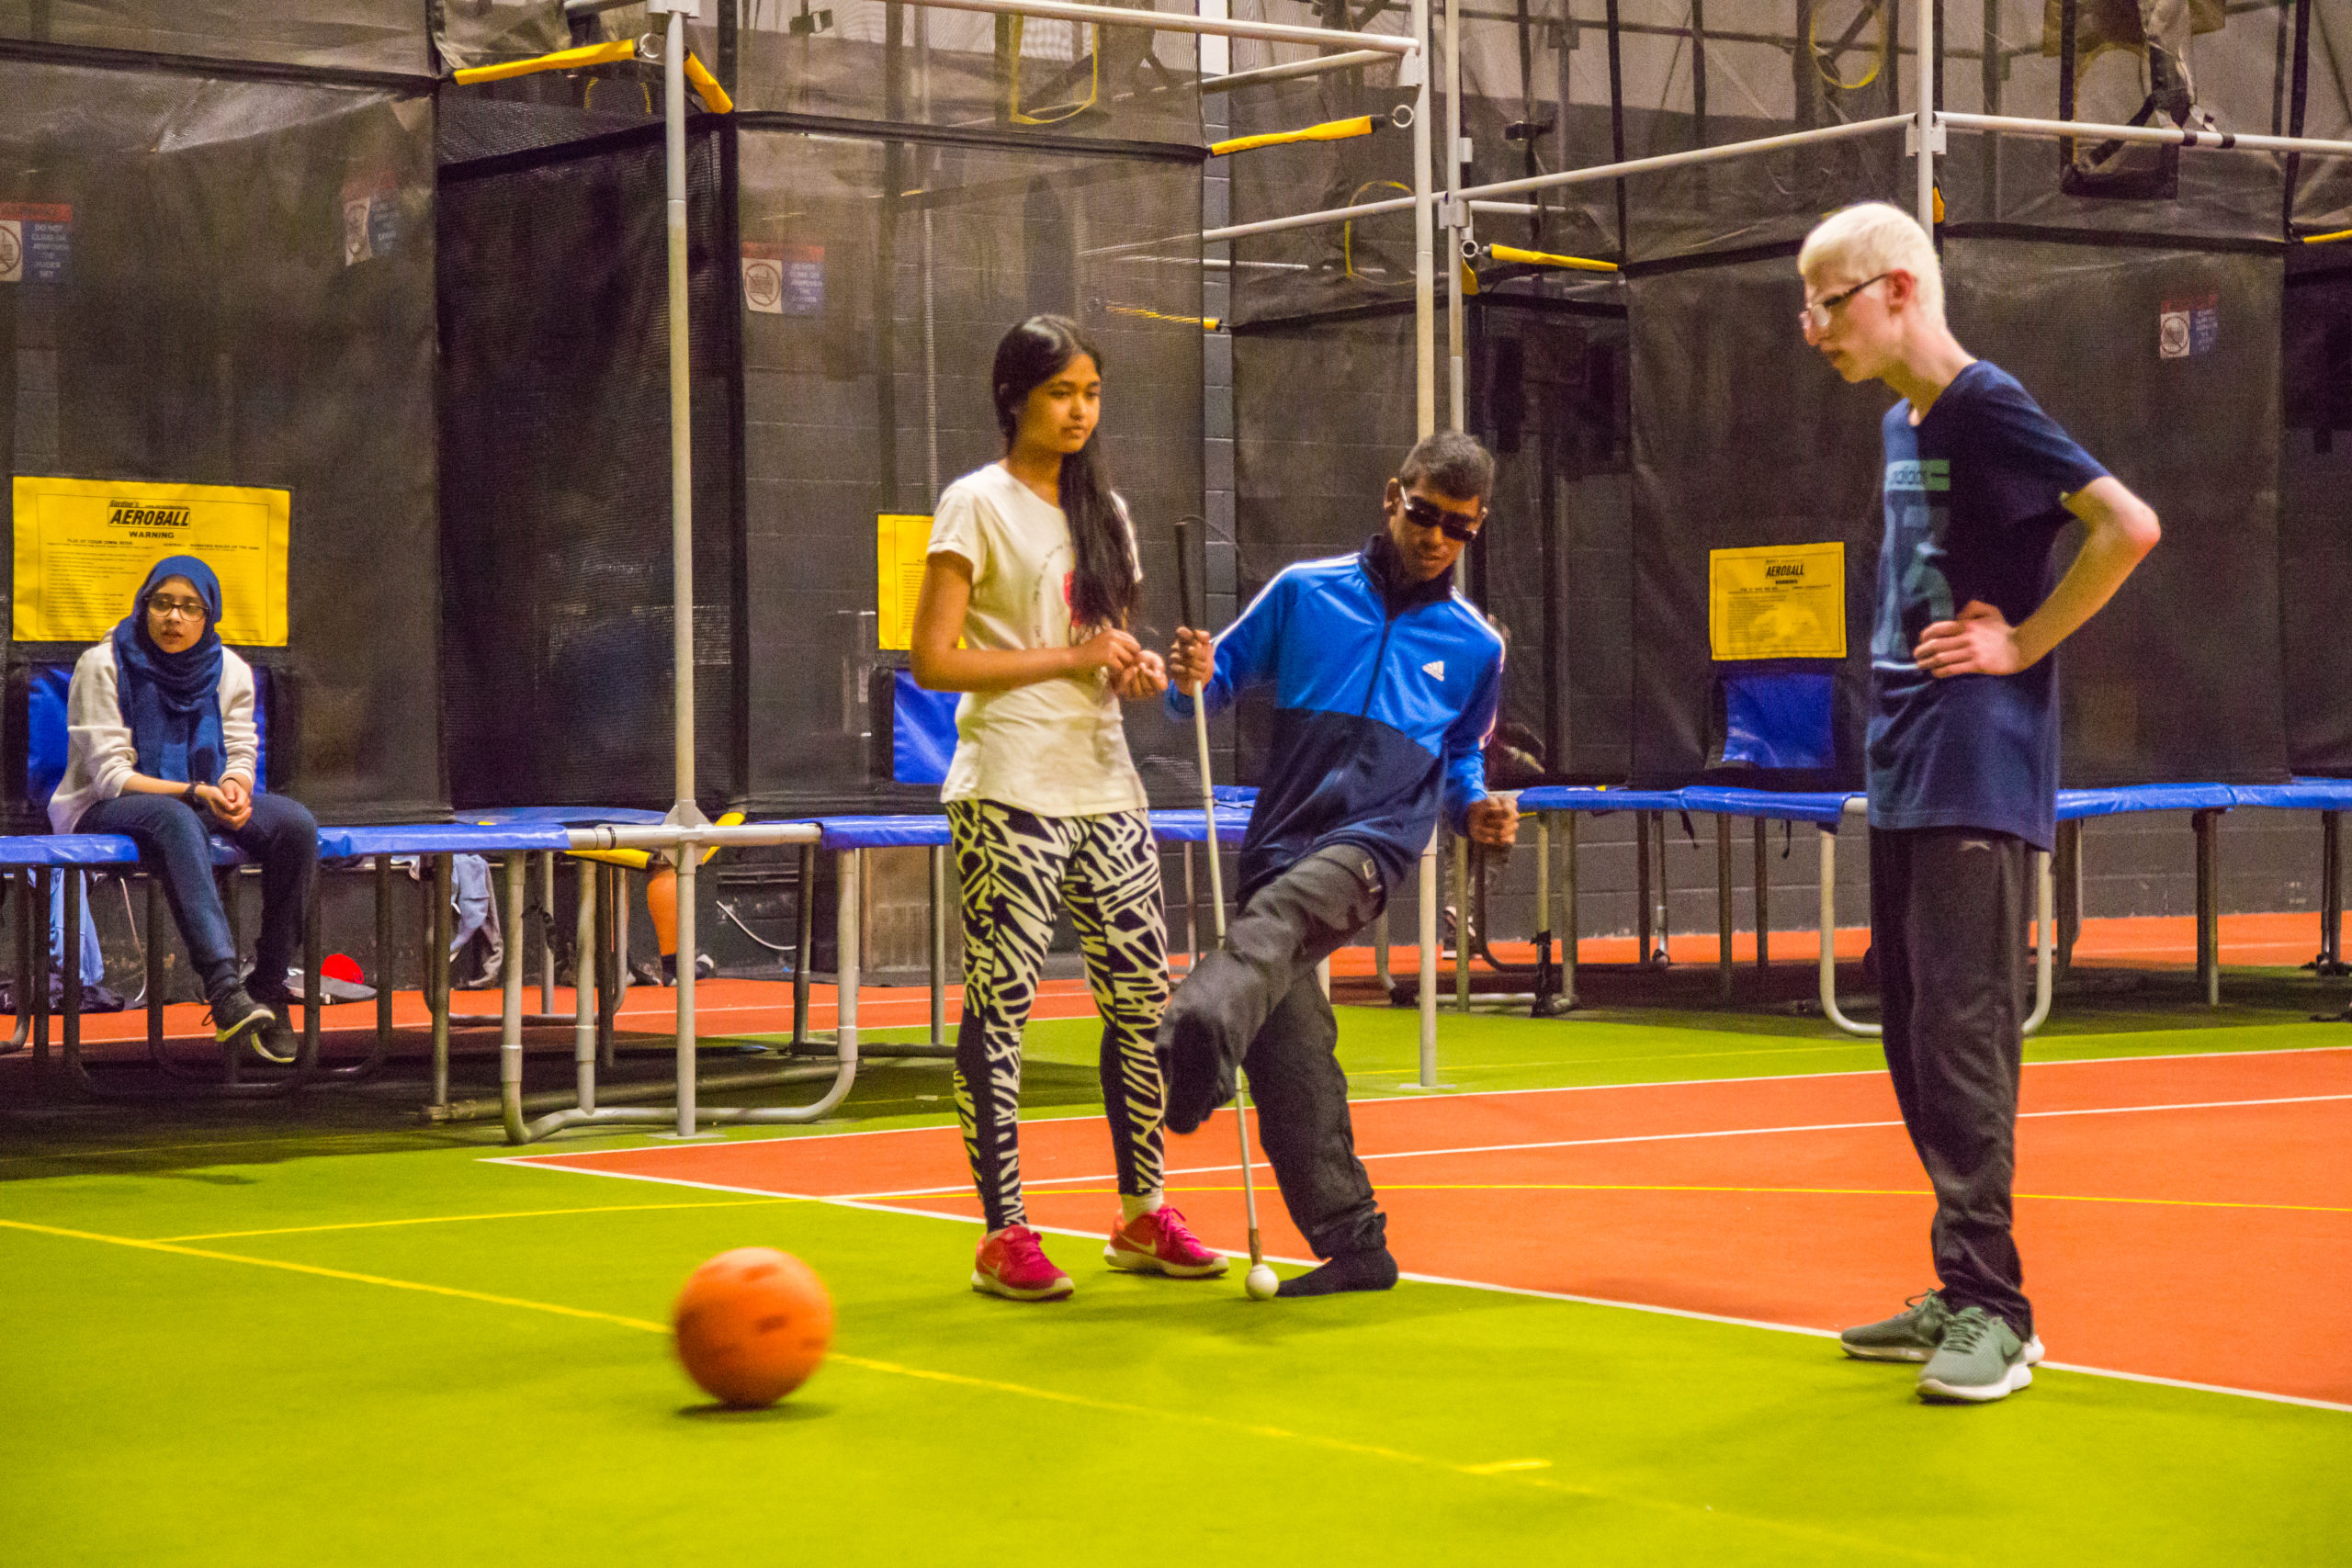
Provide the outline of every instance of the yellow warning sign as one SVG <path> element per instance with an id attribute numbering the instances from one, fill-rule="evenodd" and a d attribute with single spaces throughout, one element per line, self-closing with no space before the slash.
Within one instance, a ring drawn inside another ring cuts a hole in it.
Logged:
<path id="1" fill-rule="evenodd" d="M 1712 658 L 1717 661 L 1771 659 L 1843 659 L 1847 652 L 1844 546 L 1834 543 L 1710 551 L 1710 629 Z"/>
<path id="2" fill-rule="evenodd" d="M 910 650 L 916 607 L 927 559 L 933 520 L 929 514 L 877 514 L 876 543 L 878 646 L 881 650 Z"/>
<path id="3" fill-rule="evenodd" d="M 178 553 L 198 557 L 213 569 L 221 584 L 223 609 L 219 631 L 223 642 L 248 647 L 283 647 L 288 643 L 287 573 L 291 492 L 284 490 L 22 477 L 14 479 L 14 607 L 11 637 L 17 641 L 90 643 L 102 639 L 132 609 L 132 599 L 153 563 Z"/>

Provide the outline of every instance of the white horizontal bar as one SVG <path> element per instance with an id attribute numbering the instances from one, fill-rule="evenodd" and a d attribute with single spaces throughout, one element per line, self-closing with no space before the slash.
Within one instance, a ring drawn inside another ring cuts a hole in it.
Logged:
<path id="1" fill-rule="evenodd" d="M 1767 153 L 1787 148 L 1835 141 L 1889 130 L 1917 123 L 1915 116 L 1901 115 L 1687 151 L 1615 164 L 1565 171 L 1466 188 L 1458 194 L 1464 199 L 1481 200 Z"/>
<path id="2" fill-rule="evenodd" d="M 1362 49 L 1314 60 L 1301 61 L 1220 75 L 1201 77 L 1197 89 L 1202 93 L 1224 92 L 1261 84 L 1340 70 L 1385 63 L 1396 58 L 1390 51 Z"/>
<path id="3" fill-rule="evenodd" d="M 688 843 L 703 846 L 759 846 L 821 841 L 821 829 L 812 822 L 721 825 L 712 824 L 692 829 L 667 824 L 608 825 L 567 829 L 571 848 L 575 851 L 628 849 L 664 850 Z"/>
<path id="4" fill-rule="evenodd" d="M 1319 48 L 1354 47 L 1358 51 L 1404 55 L 1414 53 L 1417 46 L 1410 38 L 1285 24 L 1265 23 L 1074 3 L 1069 0 L 910 0 L 914 4 L 942 8 L 1009 15 L 1293 43 Z"/>
<path id="5" fill-rule="evenodd" d="M 1306 213 L 1204 231 L 1196 235 L 1176 235 L 1081 251 L 1081 257 L 1091 259 L 1109 257 L 1170 245 L 1213 244 L 1264 234 L 1412 209 L 1414 197 L 1401 197 L 1349 208 Z"/>
<path id="6" fill-rule="evenodd" d="M 2045 140 L 2119 141 L 2150 144 L 2178 145 L 2202 151 L 2227 151 L 2352 157 L 2352 141 L 2258 135 L 2219 135 L 2160 126 L 2132 126 L 1946 112 L 1937 118 L 1951 128 Z"/>
<path id="7" fill-rule="evenodd" d="M 1469 203 L 1473 214 L 1483 213 L 1492 215 L 1530 217 L 1542 215 L 1545 210 L 1540 204 L 1480 200 Z"/>

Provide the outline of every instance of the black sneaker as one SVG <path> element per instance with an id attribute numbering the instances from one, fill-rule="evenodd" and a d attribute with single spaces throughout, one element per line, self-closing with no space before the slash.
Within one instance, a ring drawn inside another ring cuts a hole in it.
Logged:
<path id="1" fill-rule="evenodd" d="M 217 1043 L 230 1044 L 243 1035 L 264 1059 L 288 1064 L 293 1060 L 293 1054 L 277 1055 L 277 1043 L 266 1038 L 277 1017 L 271 1010 L 255 999 L 241 986 L 232 986 L 213 999 L 209 1007 Z"/>
<path id="2" fill-rule="evenodd" d="M 300 1037 L 292 1025 L 294 998 L 290 992 L 271 990 L 265 987 L 249 987 L 248 993 L 254 1003 L 268 1014 L 268 1019 L 253 1032 L 250 1042 L 255 1053 L 265 1060 L 283 1065 L 298 1060 Z"/>

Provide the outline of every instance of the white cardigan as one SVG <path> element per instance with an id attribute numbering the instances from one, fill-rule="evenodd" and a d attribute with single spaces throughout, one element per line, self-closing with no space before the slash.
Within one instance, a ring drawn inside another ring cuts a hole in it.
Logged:
<path id="1" fill-rule="evenodd" d="M 91 805 L 120 796 L 126 780 L 138 770 L 133 733 L 122 716 L 118 692 L 118 669 L 111 637 L 86 649 L 78 660 L 70 683 L 67 705 L 69 753 L 65 773 L 47 807 L 53 832 L 71 833 Z M 254 720 L 255 687 L 251 667 L 232 650 L 223 648 L 218 695 L 226 754 L 221 778 L 241 774 L 250 786 L 255 782 L 258 739 Z"/>

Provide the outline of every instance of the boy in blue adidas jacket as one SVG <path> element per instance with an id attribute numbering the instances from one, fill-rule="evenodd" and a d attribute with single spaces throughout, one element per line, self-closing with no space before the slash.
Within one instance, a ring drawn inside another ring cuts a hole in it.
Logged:
<path id="1" fill-rule="evenodd" d="M 1398 1276 L 1372 1187 L 1353 1147 L 1344 1075 L 1336 1063 L 1337 1023 L 1315 977 L 1317 965 L 1369 924 L 1420 855 L 1442 810 L 1453 829 L 1495 848 L 1510 845 L 1518 829 L 1515 807 L 1486 793 L 1482 751 L 1497 717 L 1503 646 L 1498 633 L 1451 585 L 1454 560 L 1486 521 L 1493 460 L 1471 436 L 1442 431 L 1419 442 L 1386 488 L 1385 524 L 1358 554 L 1295 564 L 1281 572 L 1221 637 L 1180 628 L 1170 660 L 1170 711 L 1190 723 L 1193 695 L 1204 686 L 1212 712 L 1228 705 L 1242 686 L 1271 684 L 1277 701 L 1270 758 L 1240 855 L 1238 913 L 1223 949 L 1204 958 L 1171 998 L 1158 1035 L 1170 1129 L 1187 1134 L 1235 1095 L 1237 1065 L 1247 1069 L 1261 1118 L 1260 1134 L 1292 1219 L 1325 1265 L 1281 1285 L 1288 1297 L 1390 1288 Z"/>

